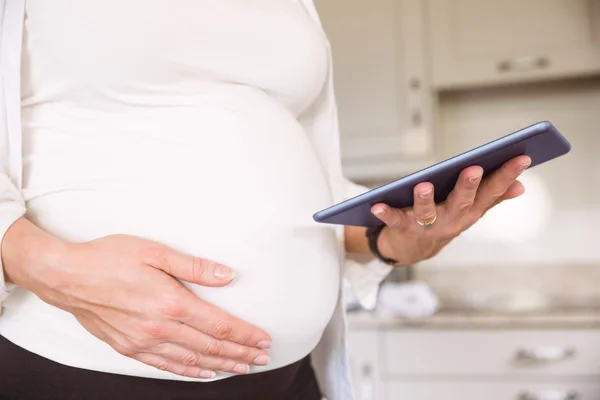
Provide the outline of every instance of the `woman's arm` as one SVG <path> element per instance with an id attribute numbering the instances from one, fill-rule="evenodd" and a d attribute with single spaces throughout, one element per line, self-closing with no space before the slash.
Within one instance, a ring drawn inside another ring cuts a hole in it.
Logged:
<path id="1" fill-rule="evenodd" d="M 215 370 L 244 374 L 249 372 L 249 364 L 264 365 L 269 361 L 264 349 L 270 347 L 270 336 L 260 329 L 230 315 L 198 298 L 184 287 L 176 278 L 206 286 L 226 286 L 236 275 L 228 267 L 206 260 L 179 253 L 158 243 L 132 236 L 114 235 L 84 243 L 69 243 L 58 239 L 41 230 L 28 220 L 21 218 L 8 229 L 0 247 L 6 279 L 31 291 L 44 301 L 74 315 L 84 328 L 122 354 L 159 369 L 189 377 L 212 378 Z"/>
<path id="2" fill-rule="evenodd" d="M 366 228 L 362 227 L 352 226 L 344 226 L 344 236 L 345 250 L 349 253 L 356 254 L 371 255 L 371 254 L 366 236 Z"/>
<path id="3" fill-rule="evenodd" d="M 378 248 L 382 256 L 396 260 L 399 266 L 413 264 L 435 256 L 451 241 L 475 223 L 489 210 L 505 200 L 516 198 L 525 192 L 524 187 L 517 179 L 532 162 L 528 156 L 521 156 L 507 162 L 504 166 L 482 182 L 483 169 L 475 166 L 463 170 L 455 188 L 445 203 L 436 206 L 433 196 L 433 185 L 429 183 L 421 183 L 414 188 L 414 207 L 409 209 L 395 209 L 383 204 L 375 204 L 370 211 L 386 225 L 378 239 Z M 346 250 L 351 253 L 370 253 L 367 239 L 365 235 L 365 228 L 346 226 L 345 231 Z M 419 222 L 436 221 L 429 227 L 424 227 Z"/>

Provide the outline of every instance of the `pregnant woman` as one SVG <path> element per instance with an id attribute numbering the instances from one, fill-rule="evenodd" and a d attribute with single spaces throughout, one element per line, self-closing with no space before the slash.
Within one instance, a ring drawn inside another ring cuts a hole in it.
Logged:
<path id="1" fill-rule="evenodd" d="M 0 236 L 2 240 L 2 263 L 0 271 L 0 399 L 219 399 L 348 400 L 353 398 L 346 360 L 343 305 L 339 295 L 342 270 L 365 305 L 373 304 L 377 286 L 393 266 L 414 263 L 435 255 L 453 238 L 477 221 L 490 208 L 525 191 L 516 178 L 531 162 L 527 157 L 515 158 L 483 183 L 481 167 L 466 168 L 447 203 L 435 207 L 429 182 L 415 187 L 415 209 L 397 210 L 380 203 L 371 210 L 386 225 L 371 235 L 371 249 L 363 228 L 316 225 L 310 215 L 364 189 L 342 180 L 330 52 L 311 0 L 0 0 L 2 16 L 0 56 Z M 345 256 L 363 253 L 368 261 L 358 263 Z"/>

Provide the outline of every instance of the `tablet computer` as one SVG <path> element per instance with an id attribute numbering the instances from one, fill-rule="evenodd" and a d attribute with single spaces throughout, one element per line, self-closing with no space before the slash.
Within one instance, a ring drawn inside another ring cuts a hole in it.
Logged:
<path id="1" fill-rule="evenodd" d="M 370 227 L 383 224 L 370 211 L 372 206 L 378 203 L 384 203 L 395 208 L 404 208 L 413 206 L 414 198 L 414 188 L 418 183 L 428 182 L 433 183 L 436 203 L 443 202 L 453 190 L 461 171 L 470 166 L 478 165 L 484 169 L 484 177 L 501 167 L 504 163 L 515 157 L 522 155 L 528 155 L 532 161 L 530 168 L 568 153 L 572 147 L 563 135 L 548 121 L 543 121 L 530 126 L 491 142 L 407 176 L 315 213 L 313 217 L 316 222 L 324 223 Z"/>

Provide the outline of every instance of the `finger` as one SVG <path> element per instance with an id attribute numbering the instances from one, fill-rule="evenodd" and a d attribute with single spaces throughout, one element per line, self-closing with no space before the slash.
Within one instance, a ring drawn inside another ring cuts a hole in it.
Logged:
<path id="1" fill-rule="evenodd" d="M 230 283 L 236 276 L 235 271 L 226 266 L 207 259 L 186 255 L 173 250 L 165 246 L 158 246 L 145 252 L 142 256 L 142 261 L 153 267 L 161 270 L 174 277 L 190 282 L 205 286 L 218 287 L 224 286 Z"/>
<path id="2" fill-rule="evenodd" d="M 531 163 L 531 159 L 527 156 L 520 156 L 505 163 L 500 169 L 495 172 L 481 184 L 476 197 L 474 207 L 482 212 L 488 209 L 499 199 L 505 194 L 508 189 Z"/>
<path id="3" fill-rule="evenodd" d="M 172 329 L 167 338 L 172 342 L 176 343 L 185 348 L 189 348 L 204 356 L 215 357 L 244 363 L 264 366 L 269 362 L 269 358 L 267 354 L 264 350 L 259 348 L 241 345 L 240 344 L 224 340 L 219 340 L 208 336 L 195 330 L 184 324 L 179 324 Z"/>
<path id="4" fill-rule="evenodd" d="M 187 365 L 183 362 L 172 361 L 178 358 L 173 358 L 163 357 L 147 353 L 136 353 L 127 346 L 127 340 L 121 333 L 104 322 L 100 320 L 87 317 L 83 315 L 79 315 L 75 317 L 82 326 L 96 337 L 110 345 L 113 349 L 121 354 L 139 361 L 158 369 L 168 371 L 183 376 L 208 379 L 213 379 L 216 375 L 211 367 L 212 363 L 207 363 L 204 367 L 197 365 Z"/>
<path id="5" fill-rule="evenodd" d="M 227 372 L 237 374 L 246 374 L 250 372 L 250 364 L 241 362 L 234 360 L 217 357 L 207 356 L 179 345 L 171 343 L 164 343 L 154 348 L 153 353 L 157 354 L 168 360 L 175 360 L 177 363 L 190 366 L 196 366 L 207 370 Z"/>
<path id="6" fill-rule="evenodd" d="M 166 361 L 174 365 L 167 370 L 186 376 L 187 372 L 180 373 L 181 366 L 192 366 L 199 367 L 205 371 L 219 370 L 239 374 L 249 373 L 249 364 L 263 366 L 268 364 L 269 358 L 264 350 L 242 346 L 234 343 L 218 341 L 181 324 L 165 330 L 153 328 L 153 337 L 160 340 L 159 345 L 143 346 L 131 336 L 124 334 L 101 320 L 80 316 L 76 318 L 84 327 L 98 338 L 106 342 L 118 352 L 124 355 L 136 359 L 137 354 L 158 354 Z M 208 378 L 215 377 L 205 373 L 202 377 Z M 157 327 L 153 323 L 146 327 Z M 143 328 L 142 331 L 147 334 L 147 330 Z M 158 338 L 157 331 L 161 333 Z"/>
<path id="7" fill-rule="evenodd" d="M 463 216 L 474 204 L 478 189 L 482 179 L 483 173 L 483 169 L 478 166 L 473 166 L 467 168 L 461 172 L 454 190 L 450 194 L 446 202 L 448 209 L 452 215 L 455 215 L 459 217 Z"/>
<path id="8" fill-rule="evenodd" d="M 214 378 L 216 375 L 214 371 L 195 366 L 191 366 L 176 362 L 155 354 L 147 353 L 141 353 L 131 357 L 141 362 L 157 369 L 170 372 L 181 376 L 197 378 L 210 379 Z"/>
<path id="9" fill-rule="evenodd" d="M 105 328 L 103 323 L 99 322 L 95 322 L 93 319 L 83 315 L 74 315 L 76 319 L 79 323 L 81 325 L 89 332 L 94 336 L 100 340 L 104 342 L 108 343 L 108 335 Z"/>
<path id="10" fill-rule="evenodd" d="M 216 339 L 229 341 L 248 346 L 252 346 L 264 349 L 271 347 L 271 338 L 266 332 L 255 326 L 238 318 L 232 316 L 215 306 L 199 299 L 190 292 L 190 299 L 182 305 L 182 310 L 176 310 L 172 316 L 176 319 L 207 335 Z"/>
<path id="11" fill-rule="evenodd" d="M 186 325 L 195 331 L 196 336 L 188 336 L 189 340 L 196 341 L 203 335 L 212 339 L 225 340 L 245 346 L 266 349 L 271 347 L 271 337 L 263 330 L 243 320 L 232 316 L 214 305 L 200 299 L 178 282 L 175 290 L 172 289 L 154 299 L 146 308 L 151 315 L 144 315 L 132 323 L 130 314 L 122 312 L 111 312 L 110 319 L 112 324 L 127 336 L 139 339 L 150 337 L 161 339 L 176 337 L 182 330 L 177 331 L 177 327 Z M 249 357 L 256 353 L 248 353 Z"/>
<path id="12" fill-rule="evenodd" d="M 390 207 L 388 205 L 381 203 L 374 205 L 371 209 L 372 214 L 374 215 L 389 227 L 398 228 L 405 227 L 407 226 L 406 222 L 407 220 L 405 212 L 403 210 Z"/>
<path id="13" fill-rule="evenodd" d="M 518 180 L 514 182 L 500 199 L 501 201 L 513 199 L 518 197 L 524 194 L 526 190 L 525 187 L 522 182 Z"/>
<path id="14" fill-rule="evenodd" d="M 111 346 L 115 351 L 125 356 L 130 357 L 140 351 L 133 343 L 130 335 L 102 320 L 99 316 L 87 311 L 80 311 L 75 315 L 74 315 L 80 324 L 97 338 Z"/>
<path id="15" fill-rule="evenodd" d="M 431 221 L 435 219 L 436 215 L 436 205 L 434 199 L 434 186 L 430 183 L 421 183 L 414 188 L 414 204 L 413 211 L 416 221 Z"/>
<path id="16" fill-rule="evenodd" d="M 525 193 L 525 188 L 523 184 L 519 181 L 515 181 L 509 188 L 503 196 L 497 200 L 485 211 L 483 215 L 493 208 L 505 201 L 513 199 L 518 197 Z"/>

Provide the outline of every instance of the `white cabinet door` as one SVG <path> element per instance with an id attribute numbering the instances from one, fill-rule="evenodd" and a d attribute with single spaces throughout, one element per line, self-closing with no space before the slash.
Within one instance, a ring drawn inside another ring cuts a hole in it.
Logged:
<path id="1" fill-rule="evenodd" d="M 357 180 L 367 180 L 398 177 L 423 165 L 424 159 L 430 156 L 432 151 L 430 97 L 424 70 L 425 55 L 422 47 L 424 31 L 421 21 L 424 16 L 422 0 L 323 0 L 316 2 L 325 29 L 332 47 L 334 62 L 334 76 L 340 119 L 342 152 L 344 171 L 348 177 Z M 404 42 L 402 37 L 411 39 Z"/>
<path id="2" fill-rule="evenodd" d="M 378 363 L 378 356 L 379 336 L 377 330 L 356 330 L 348 332 L 348 340 L 352 377 L 356 391 L 356 400 L 381 400 L 382 393 L 380 367 Z"/>
<path id="3" fill-rule="evenodd" d="M 596 382 L 554 382 L 550 380 L 546 382 L 500 382 L 496 381 L 446 382 L 435 381 L 409 382 L 393 382 L 388 385 L 389 393 L 387 400 L 596 400 L 600 398 L 600 385 Z"/>
<path id="4" fill-rule="evenodd" d="M 537 80 L 596 73 L 600 73 L 600 2 L 596 0 L 428 0 L 429 9 L 429 25 L 431 40 L 433 85 L 438 88 L 457 88 L 466 86 Z"/>

